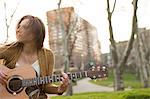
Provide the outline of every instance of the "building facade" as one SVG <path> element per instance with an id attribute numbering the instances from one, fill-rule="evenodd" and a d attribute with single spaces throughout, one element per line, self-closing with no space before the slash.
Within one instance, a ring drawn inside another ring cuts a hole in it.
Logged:
<path id="1" fill-rule="evenodd" d="M 70 67 L 84 68 L 84 67 L 89 61 L 90 60 L 94 61 L 94 63 L 100 63 L 100 54 L 101 56 L 100 47 L 100 43 L 98 40 L 98 38 L 96 28 L 89 23 L 85 20 L 80 17 L 75 13 L 73 8 L 71 7 L 66 7 L 68 8 L 63 8 L 50 11 L 47 12 L 48 27 L 49 37 L 49 43 L 50 47 L 53 51 L 55 53 L 56 61 L 56 68 L 62 68 L 64 64 L 64 51 L 67 50 L 70 58 Z M 67 49 L 64 49 L 64 39 L 68 39 L 67 41 L 67 45 L 68 43 Z"/>

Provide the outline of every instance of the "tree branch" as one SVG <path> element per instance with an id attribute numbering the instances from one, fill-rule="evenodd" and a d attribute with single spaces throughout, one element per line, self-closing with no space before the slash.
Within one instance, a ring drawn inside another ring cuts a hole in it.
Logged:
<path id="1" fill-rule="evenodd" d="M 58 4 L 58 8 L 60 8 L 60 7 L 62 0 L 59 0 Z"/>
<path id="2" fill-rule="evenodd" d="M 125 64 L 130 54 L 131 50 L 133 46 L 134 38 L 134 36 L 137 32 L 137 14 L 136 16 L 137 10 L 137 6 L 138 0 L 133 0 L 133 5 L 134 9 L 132 23 L 132 33 L 128 44 L 123 56 L 123 58 L 120 63 L 119 66 L 121 70 L 122 71 L 123 71 L 123 67 Z M 122 73 L 122 72 L 121 71 L 121 73 Z"/>
<path id="3" fill-rule="evenodd" d="M 17 3 L 17 5 L 15 9 L 10 17 L 10 22 L 8 24 L 8 21 L 6 13 L 7 13 L 6 2 L 4 0 L 4 8 L 5 14 L 5 18 L 6 32 L 7 34 L 6 39 L 4 43 L 7 43 L 9 37 L 8 33 L 9 35 L 9 28 L 11 24 L 13 17 L 18 7 L 19 3 Z"/>
<path id="4" fill-rule="evenodd" d="M 113 7 L 113 9 L 111 13 L 113 13 L 116 5 L 116 0 L 115 1 Z"/>

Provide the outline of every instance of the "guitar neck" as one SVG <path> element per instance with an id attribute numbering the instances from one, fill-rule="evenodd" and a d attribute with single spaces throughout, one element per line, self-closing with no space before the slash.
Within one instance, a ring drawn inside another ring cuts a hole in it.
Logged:
<path id="1" fill-rule="evenodd" d="M 38 85 L 51 83 L 56 82 L 62 81 L 61 80 L 62 75 L 53 75 L 51 76 L 39 77 L 30 79 L 26 79 L 22 80 L 22 86 L 25 87 L 33 86 Z M 88 72 L 87 71 L 83 71 L 81 72 L 67 73 L 70 80 L 76 80 L 74 79 L 84 78 L 88 77 Z"/>

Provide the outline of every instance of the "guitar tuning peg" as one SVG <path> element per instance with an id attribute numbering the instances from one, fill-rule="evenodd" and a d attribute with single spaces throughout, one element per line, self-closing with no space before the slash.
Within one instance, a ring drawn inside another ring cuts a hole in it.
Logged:
<path id="1" fill-rule="evenodd" d="M 99 67 L 98 65 L 97 70 L 100 71 L 100 66 Z"/>
<path id="2" fill-rule="evenodd" d="M 93 69 L 95 69 L 95 66 L 92 66 Z"/>
<path id="3" fill-rule="evenodd" d="M 92 66 L 92 70 L 95 70 L 95 66 Z"/>
<path id="4" fill-rule="evenodd" d="M 107 77 L 107 74 L 103 74 L 104 77 Z"/>
<path id="5" fill-rule="evenodd" d="M 99 78 L 101 78 L 101 75 L 98 75 Z"/>
<path id="6" fill-rule="evenodd" d="M 105 71 L 106 69 L 105 65 L 104 67 L 103 65 L 102 70 Z"/>
<path id="7" fill-rule="evenodd" d="M 96 79 L 96 76 L 91 77 L 94 79 Z"/>

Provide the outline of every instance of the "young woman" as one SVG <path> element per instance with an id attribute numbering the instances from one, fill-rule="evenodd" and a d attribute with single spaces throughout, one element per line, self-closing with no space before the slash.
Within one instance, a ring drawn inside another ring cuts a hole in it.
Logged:
<path id="1" fill-rule="evenodd" d="M 4 61 L 4 66 L 8 67 L 9 69 L 13 69 L 22 66 L 32 66 L 36 72 L 37 76 L 41 76 L 52 75 L 54 63 L 54 56 L 52 51 L 47 49 L 43 48 L 43 43 L 45 36 L 45 28 L 43 23 L 39 18 L 29 15 L 22 17 L 18 23 L 16 29 L 16 36 L 17 40 L 15 43 L 9 44 L 0 48 L 0 59 L 3 59 Z M 46 93 L 51 94 L 63 94 L 66 90 L 69 82 L 68 75 L 64 73 L 62 79 L 62 84 L 59 86 L 52 86 L 52 84 L 45 84 L 43 85 L 26 88 L 26 93 L 27 93 L 29 97 L 36 99 L 45 99 L 47 98 Z M 6 85 L 7 79 L 8 78 L 9 78 L 6 71 L 1 68 L 2 67 L 3 67 L 1 64 L 0 69 L 0 84 L 4 86 Z M 25 74 L 28 75 L 28 74 L 29 73 Z"/>

